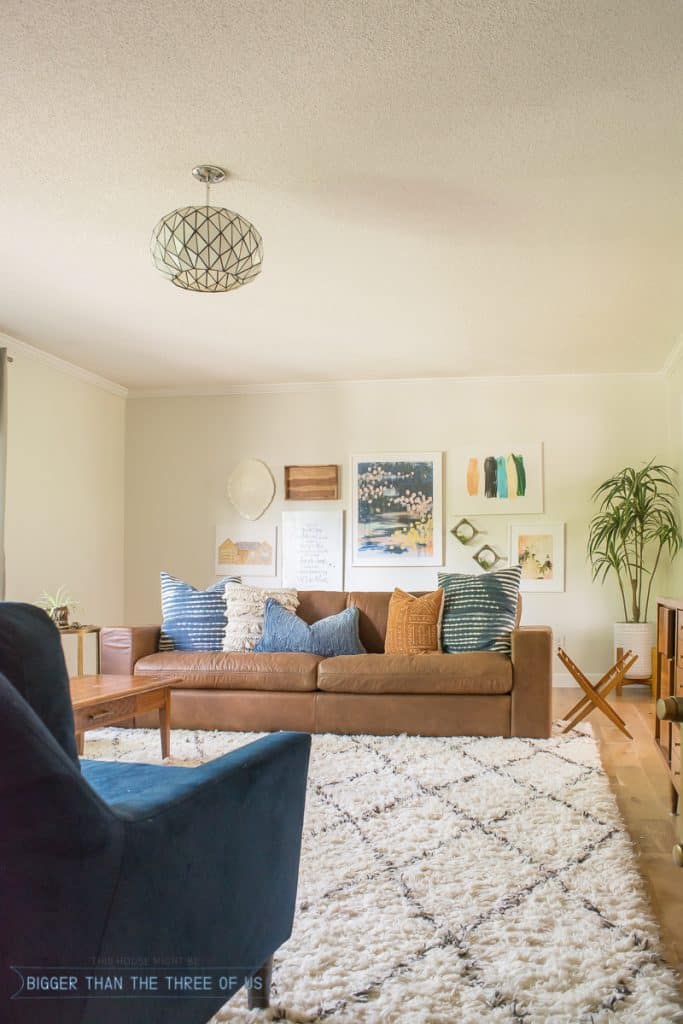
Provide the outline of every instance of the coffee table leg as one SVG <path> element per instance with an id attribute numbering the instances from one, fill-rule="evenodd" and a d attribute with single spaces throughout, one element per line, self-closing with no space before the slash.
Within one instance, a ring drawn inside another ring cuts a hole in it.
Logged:
<path id="1" fill-rule="evenodd" d="M 167 759 L 170 755 L 170 689 L 166 689 L 165 695 L 164 705 L 159 708 L 159 716 L 161 737 L 162 757 Z"/>

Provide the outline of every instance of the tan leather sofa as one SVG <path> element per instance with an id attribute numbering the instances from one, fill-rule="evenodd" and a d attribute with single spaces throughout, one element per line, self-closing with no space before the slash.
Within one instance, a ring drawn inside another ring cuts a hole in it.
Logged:
<path id="1" fill-rule="evenodd" d="M 512 659 L 493 652 L 441 653 L 413 656 L 383 654 L 390 592 L 360 592 L 300 591 L 298 613 L 308 624 L 351 606 L 358 607 L 360 636 L 367 654 L 324 659 L 310 654 L 158 651 L 159 627 L 106 627 L 101 632 L 101 672 L 119 674 L 152 674 L 175 679 L 172 701 L 172 725 L 178 728 L 250 731 L 297 730 L 315 732 L 430 735 L 434 736 L 463 735 L 548 737 L 551 729 L 551 630 L 546 627 L 518 627 L 512 633 Z"/>

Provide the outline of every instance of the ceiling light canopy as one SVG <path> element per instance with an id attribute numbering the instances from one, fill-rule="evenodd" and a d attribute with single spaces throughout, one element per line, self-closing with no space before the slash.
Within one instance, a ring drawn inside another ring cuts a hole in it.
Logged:
<path id="1" fill-rule="evenodd" d="M 223 181 L 226 175 L 222 168 L 210 165 L 199 165 L 191 171 L 195 178 L 206 185 L 206 205 L 179 208 L 161 218 L 152 233 L 151 246 L 152 259 L 156 268 L 176 286 L 188 290 L 204 292 L 225 292 L 233 290 L 253 280 L 261 271 L 263 255 L 262 236 L 251 223 L 242 216 L 227 209 L 209 205 L 209 186 Z"/>

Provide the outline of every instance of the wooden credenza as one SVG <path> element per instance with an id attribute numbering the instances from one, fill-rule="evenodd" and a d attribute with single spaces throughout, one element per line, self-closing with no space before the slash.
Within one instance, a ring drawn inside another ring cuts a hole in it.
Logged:
<path id="1" fill-rule="evenodd" d="M 657 602 L 657 643 L 655 699 L 666 698 L 672 696 L 683 697 L 683 600 L 659 598 Z M 668 721 L 655 720 L 655 740 L 670 773 L 671 785 L 672 812 L 676 814 L 681 790 L 681 769 L 680 730 L 678 726 Z"/>

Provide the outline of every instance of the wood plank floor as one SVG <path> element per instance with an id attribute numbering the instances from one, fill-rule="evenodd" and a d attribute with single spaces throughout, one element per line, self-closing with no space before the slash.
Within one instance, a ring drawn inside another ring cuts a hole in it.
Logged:
<path id="1" fill-rule="evenodd" d="M 598 742 L 602 761 L 616 795 L 621 812 L 638 853 L 639 867 L 648 887 L 653 908 L 661 924 L 665 956 L 677 970 L 683 970 L 683 870 L 673 864 L 671 852 L 679 819 L 671 815 L 669 776 L 654 743 L 654 704 L 645 686 L 631 685 L 624 688 L 621 697 L 614 694 L 608 698 L 625 722 L 634 739 L 630 742 L 600 711 L 594 711 L 588 718 Z M 556 721 L 580 698 L 579 689 L 555 688 L 553 692 L 553 712 Z M 679 826 L 683 831 L 683 819 Z"/>

